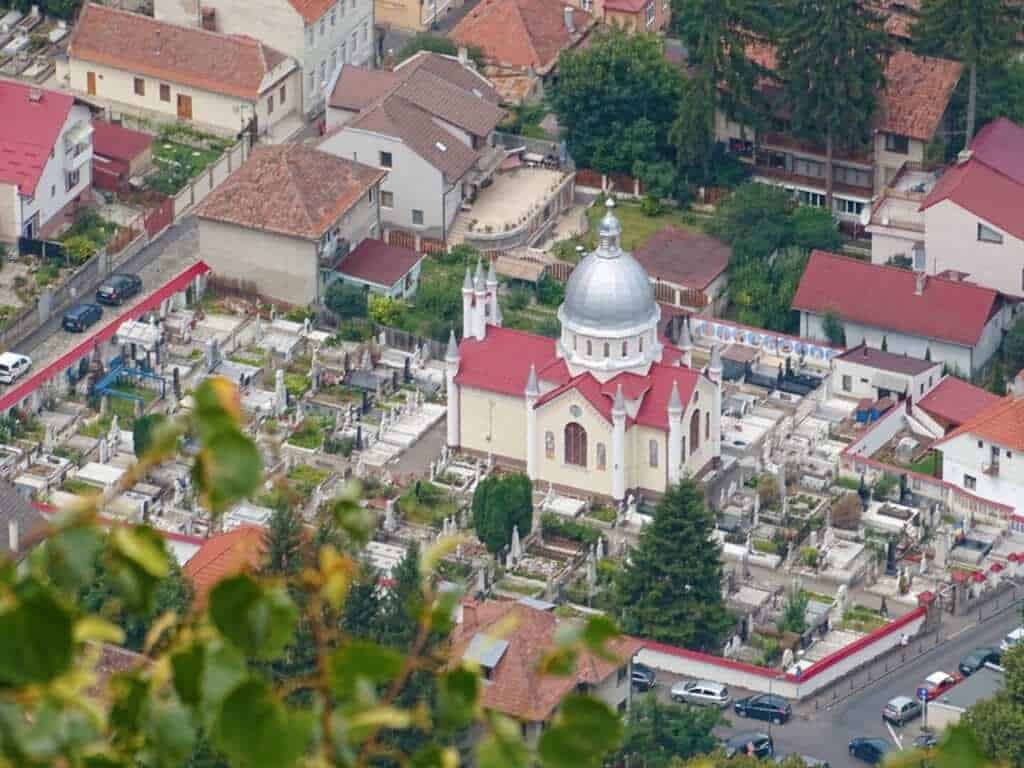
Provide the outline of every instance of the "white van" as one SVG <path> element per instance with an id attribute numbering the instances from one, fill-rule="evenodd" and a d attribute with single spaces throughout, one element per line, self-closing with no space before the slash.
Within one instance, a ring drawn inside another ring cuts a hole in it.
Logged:
<path id="1" fill-rule="evenodd" d="M 1006 652 L 1010 650 L 1024 641 L 1024 627 L 1019 627 L 1011 631 L 1001 643 L 1000 647 L 1001 651 Z"/>
<path id="2" fill-rule="evenodd" d="M 30 358 L 26 356 L 9 352 L 0 354 L 0 383 L 5 384 L 11 384 L 27 372 L 31 366 L 32 362 Z"/>

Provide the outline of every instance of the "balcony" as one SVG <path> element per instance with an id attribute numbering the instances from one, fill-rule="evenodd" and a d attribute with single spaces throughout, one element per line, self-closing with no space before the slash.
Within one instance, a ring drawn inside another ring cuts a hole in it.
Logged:
<path id="1" fill-rule="evenodd" d="M 352 249 L 352 244 L 347 238 L 331 238 L 319 247 L 319 264 L 321 268 L 328 270 L 333 270 L 343 258 L 349 254 Z"/>
<path id="2" fill-rule="evenodd" d="M 991 477 L 998 477 L 999 475 L 1000 465 L 998 461 L 995 461 L 988 464 L 983 465 L 982 469 L 983 473 Z"/>
<path id="3" fill-rule="evenodd" d="M 754 167 L 755 175 L 763 177 L 781 184 L 787 184 L 807 188 L 825 194 L 826 181 L 823 177 L 807 176 L 795 173 L 784 168 L 770 166 L 759 157 L 759 161 Z M 861 198 L 871 199 L 873 191 L 871 185 L 864 186 L 848 184 L 836 181 L 833 185 L 833 193 Z"/>
<path id="4" fill-rule="evenodd" d="M 90 143 L 85 142 L 74 144 L 66 148 L 64 156 L 64 171 L 71 172 L 78 170 L 92 160 L 92 147 Z"/>

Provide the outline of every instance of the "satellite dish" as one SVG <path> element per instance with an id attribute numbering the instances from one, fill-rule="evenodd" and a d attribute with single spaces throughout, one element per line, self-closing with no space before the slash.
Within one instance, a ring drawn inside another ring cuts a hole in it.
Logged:
<path id="1" fill-rule="evenodd" d="M 861 226 L 866 227 L 870 223 L 871 215 L 871 211 L 869 207 L 863 207 L 859 217 L 860 222 Z"/>

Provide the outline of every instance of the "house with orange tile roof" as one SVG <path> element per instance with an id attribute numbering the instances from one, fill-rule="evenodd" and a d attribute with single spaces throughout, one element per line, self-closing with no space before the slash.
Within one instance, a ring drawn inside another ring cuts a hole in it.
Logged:
<path id="1" fill-rule="evenodd" d="M 223 34 L 161 22 L 146 16 L 89 2 L 83 9 L 69 41 L 65 78 L 73 93 L 99 106 L 164 122 L 181 120 L 222 135 L 233 136 L 255 119 L 257 133 L 263 133 L 298 110 L 301 79 L 295 59 L 248 36 Z"/>
<path id="2" fill-rule="evenodd" d="M 618 27 L 631 33 L 662 33 L 668 29 L 671 19 L 671 3 L 667 0 L 573 0 L 572 5 L 592 15 L 603 24 Z"/>
<path id="3" fill-rule="evenodd" d="M 585 651 L 580 654 L 573 673 L 567 676 L 542 675 L 538 669 L 541 659 L 556 646 L 556 635 L 567 621 L 559 619 L 547 605 L 524 601 L 493 600 L 485 602 L 467 601 L 461 606 L 461 617 L 452 633 L 450 659 L 454 662 L 469 662 L 479 667 L 484 680 L 480 703 L 486 708 L 518 720 L 527 742 L 535 745 L 544 729 L 555 716 L 562 701 L 571 694 L 584 691 L 603 701 L 614 710 L 626 712 L 631 704 L 631 673 L 632 659 L 642 646 L 642 641 L 625 635 L 614 640 L 607 647 L 617 659 L 613 661 Z"/>
<path id="4" fill-rule="evenodd" d="M 266 552 L 266 530 L 260 527 L 244 525 L 231 531 L 215 535 L 208 539 L 185 565 L 183 569 L 184 576 L 192 583 L 195 593 L 195 605 L 201 609 L 205 604 L 210 590 L 222 579 L 258 568 L 262 562 Z"/>
<path id="5" fill-rule="evenodd" d="M 973 494 L 1010 506 L 1018 513 L 1024 509 L 1024 396 L 1011 394 L 984 408 L 932 446 L 942 453 L 943 479 Z"/>
<path id="6" fill-rule="evenodd" d="M 379 186 L 387 171 L 322 152 L 302 144 L 258 145 L 243 166 L 219 185 L 198 207 L 200 254 L 219 279 L 238 281 L 267 298 L 284 303 L 303 306 L 320 302 L 330 281 L 339 278 L 337 267 L 363 240 L 380 236 Z"/>
<path id="7" fill-rule="evenodd" d="M 311 116 L 323 111 L 329 82 L 336 69 L 343 63 L 372 66 L 377 58 L 374 0 L 232 0 L 155 0 L 153 6 L 155 19 L 178 25 L 204 28 L 226 34 L 247 36 L 294 59 L 302 70 L 301 87 L 296 92 L 302 113 Z"/>

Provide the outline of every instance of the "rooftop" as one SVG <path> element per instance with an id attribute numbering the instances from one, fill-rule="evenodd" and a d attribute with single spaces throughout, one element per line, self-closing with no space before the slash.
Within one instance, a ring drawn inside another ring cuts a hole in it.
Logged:
<path id="1" fill-rule="evenodd" d="M 42 514 L 7 481 L 0 481 L 0 553 L 7 555 L 14 553 L 17 557 L 25 552 L 26 543 L 47 523 Z M 17 533 L 17 547 L 13 547 L 10 535 L 12 528 L 11 523 L 16 523 Z"/>
<path id="2" fill-rule="evenodd" d="M 217 187 L 196 210 L 199 217 L 300 238 L 317 240 L 367 194 L 368 190 L 385 177 L 386 171 L 332 155 L 301 144 L 258 145 L 244 164 Z"/>
<path id="3" fill-rule="evenodd" d="M 704 289 L 727 269 L 732 251 L 731 247 L 714 237 L 668 225 L 654 234 L 633 253 L 652 279 L 666 281 L 691 288 Z"/>
<path id="4" fill-rule="evenodd" d="M 542 0 L 482 0 L 449 33 L 450 38 L 461 45 L 477 45 L 487 58 L 495 62 L 524 69 L 530 67 L 539 72 L 546 72 L 554 65 L 561 51 L 573 46 L 583 37 L 593 20 L 590 14 L 578 9 L 573 10 L 574 31 L 570 32 L 566 25 L 563 5 Z"/>
<path id="5" fill-rule="evenodd" d="M 376 239 L 365 239 L 350 253 L 339 264 L 335 271 L 350 277 L 390 289 L 393 285 L 399 281 L 424 258 L 423 254 L 407 247 L 392 245 Z"/>
<path id="6" fill-rule="evenodd" d="M 890 56 L 885 71 L 885 84 L 879 103 L 877 126 L 878 130 L 926 141 L 931 139 L 938 127 L 953 91 L 959 81 L 962 65 L 958 62 L 939 58 L 917 55 L 905 50 L 897 50 Z"/>
<path id="7" fill-rule="evenodd" d="M 954 428 L 966 422 L 982 411 L 1000 401 L 1000 397 L 954 376 L 947 376 L 923 398 L 917 402 L 917 406 L 928 413 L 941 419 Z"/>
<path id="8" fill-rule="evenodd" d="M 151 146 L 154 139 L 152 135 L 137 131 L 103 120 L 93 120 L 93 146 L 95 154 L 111 159 L 131 161 Z"/>
<path id="9" fill-rule="evenodd" d="M 54 91 L 35 88 L 22 83 L 0 80 L 0 112 L 4 117 L 0 122 L 0 183 L 15 185 L 21 194 L 34 195 L 42 173 L 74 103 L 72 96 Z"/>
<path id="10" fill-rule="evenodd" d="M 287 59 L 286 55 L 246 36 L 221 34 L 201 29 L 158 21 L 150 17 L 89 2 L 83 9 L 69 41 L 69 57 L 108 66 L 132 73 L 148 75 L 158 79 L 215 93 L 250 100 L 258 99 L 266 76 Z"/>
<path id="11" fill-rule="evenodd" d="M 879 265 L 815 249 L 811 255 L 792 302 L 792 309 L 820 314 L 835 312 L 845 319 L 873 327 L 965 346 L 975 346 L 999 303 L 998 294 L 993 290 L 966 283 L 933 276 L 926 278 L 920 294 L 916 292 L 918 275 L 909 270 Z"/>
<path id="12" fill-rule="evenodd" d="M 918 359 L 872 348 L 863 343 L 837 356 L 836 360 L 843 360 L 879 370 L 915 376 L 936 367 L 941 367 L 940 363 Z"/>
<path id="13" fill-rule="evenodd" d="M 1009 395 L 984 408 L 957 428 L 935 443 L 937 447 L 962 435 L 977 437 L 1005 448 L 1017 451 L 1024 451 L 1024 399 Z"/>
<path id="14" fill-rule="evenodd" d="M 951 706 L 961 710 L 965 710 L 980 701 L 993 697 L 1002 688 L 1005 674 L 987 667 L 983 667 L 960 682 L 938 698 L 934 703 Z"/>
<path id="15" fill-rule="evenodd" d="M 192 582 L 195 592 L 195 601 L 197 606 L 204 605 L 209 592 L 219 581 L 225 578 L 256 567 L 260 564 L 266 550 L 265 529 L 254 526 L 241 526 L 229 532 L 215 535 L 205 541 L 199 549 L 184 566 L 183 573 Z"/>

